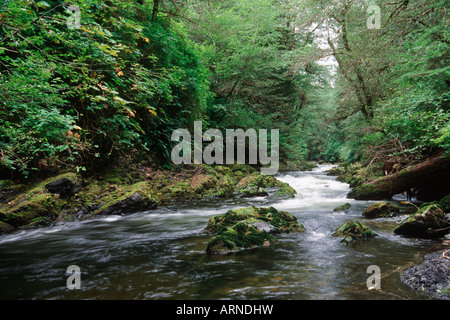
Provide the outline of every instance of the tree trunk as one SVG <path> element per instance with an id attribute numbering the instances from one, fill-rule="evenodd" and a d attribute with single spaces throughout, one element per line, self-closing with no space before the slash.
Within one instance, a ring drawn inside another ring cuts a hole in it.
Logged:
<path id="1" fill-rule="evenodd" d="M 163 0 L 154 0 L 152 15 L 152 21 L 156 21 L 154 20 L 156 19 L 159 9 L 160 2 Z"/>
<path id="2" fill-rule="evenodd" d="M 394 195 L 409 191 L 413 188 L 422 189 L 426 190 L 426 194 L 433 195 L 428 199 L 422 199 L 429 202 L 433 198 L 439 199 L 449 193 L 450 185 L 447 181 L 450 181 L 450 155 L 439 154 L 424 161 L 416 165 L 402 170 L 397 173 L 381 178 L 354 188 L 346 197 L 358 200 L 377 200 L 390 199 Z"/>

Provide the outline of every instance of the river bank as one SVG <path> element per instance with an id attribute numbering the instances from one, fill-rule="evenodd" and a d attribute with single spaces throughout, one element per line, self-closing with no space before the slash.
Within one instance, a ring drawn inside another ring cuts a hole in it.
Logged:
<path id="1" fill-rule="evenodd" d="M 262 176 L 256 168 L 245 165 L 221 166 L 193 165 L 171 170 L 163 170 L 151 167 L 128 168 L 118 167 L 108 171 L 104 175 L 88 176 L 73 172 L 63 173 L 37 182 L 24 184 L 5 179 L 0 182 L 0 233 L 20 229 L 78 220 L 84 220 L 103 215 L 123 215 L 155 209 L 163 205 L 176 201 L 210 198 L 248 197 L 263 196 L 282 199 L 294 197 L 296 191 L 286 183 L 278 181 L 274 176 Z"/>
<path id="2" fill-rule="evenodd" d="M 423 292 L 435 298 L 441 299 L 450 300 L 450 263 L 449 250 L 442 250 L 425 255 L 421 263 L 404 271 L 401 276 L 402 281 L 416 290 L 416 291 Z"/>

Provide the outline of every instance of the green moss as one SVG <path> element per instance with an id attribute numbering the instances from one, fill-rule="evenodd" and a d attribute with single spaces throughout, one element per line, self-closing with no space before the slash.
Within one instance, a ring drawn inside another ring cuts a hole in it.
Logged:
<path id="1" fill-rule="evenodd" d="M 440 203 L 440 206 L 444 212 L 449 213 L 450 211 L 450 194 L 440 200 L 439 205 Z"/>
<path id="2" fill-rule="evenodd" d="M 245 196 L 255 196 L 266 195 L 267 192 L 266 189 L 271 188 L 278 188 L 274 196 L 278 198 L 291 198 L 295 197 L 296 191 L 288 184 L 282 182 L 278 180 L 273 176 L 268 176 L 262 175 L 258 172 L 255 172 L 248 176 L 247 176 L 240 180 L 236 186 L 238 194 Z"/>
<path id="3" fill-rule="evenodd" d="M 279 189 L 278 190 L 275 194 L 276 197 L 281 199 L 294 198 L 297 193 L 295 189 L 290 186 L 290 185 L 286 183 L 280 182 L 278 185 Z"/>
<path id="4" fill-rule="evenodd" d="M 368 208 L 366 208 L 363 212 L 363 216 L 370 219 L 375 218 L 383 218 L 395 216 L 400 211 L 398 207 L 390 203 L 386 202 L 379 202 L 371 204 Z"/>
<path id="5" fill-rule="evenodd" d="M 145 201 L 149 202 L 158 203 L 158 199 L 153 194 L 151 187 L 148 182 L 140 182 L 129 186 L 125 186 L 116 189 L 110 193 L 103 196 L 97 199 L 97 202 L 104 204 L 101 207 L 93 212 L 93 215 L 101 214 L 105 212 L 109 208 L 127 199 L 137 193 L 141 194 L 145 199 Z"/>
<path id="6" fill-rule="evenodd" d="M 420 208 L 416 213 L 412 214 L 407 218 L 394 227 L 394 233 L 407 236 L 411 236 L 425 238 L 438 238 L 443 236 L 448 233 L 449 224 L 446 220 L 444 211 L 437 205 L 433 204 Z"/>
<path id="7" fill-rule="evenodd" d="M 26 185 L 22 184 L 17 184 L 11 180 L 0 180 L 0 204 L 6 204 L 12 200 L 17 196 L 22 193 L 26 191 L 27 187 Z"/>
<path id="8" fill-rule="evenodd" d="M 264 245 L 267 242 L 272 243 L 276 241 L 275 237 L 263 231 L 259 231 L 256 227 L 243 221 L 236 223 L 233 227 L 228 228 L 209 241 L 206 251 L 210 254 L 215 254 L 251 248 Z"/>
<path id="9" fill-rule="evenodd" d="M 6 232 L 10 231 L 14 229 L 14 227 L 7 223 L 0 221 L 0 233 Z"/>
<path id="10" fill-rule="evenodd" d="M 280 233 L 299 232 L 303 232 L 305 229 L 297 220 L 294 216 L 287 212 L 277 211 L 274 207 L 266 208 L 257 208 L 253 206 L 246 208 L 242 208 L 228 211 L 224 214 L 212 217 L 209 221 L 206 230 L 211 231 L 217 234 L 208 244 L 206 251 L 211 254 L 216 253 L 221 253 L 249 248 L 262 245 L 266 243 L 273 243 L 276 239 L 272 234 Z M 270 233 L 265 230 L 259 230 L 257 226 L 262 224 L 270 229 Z"/>
<path id="11" fill-rule="evenodd" d="M 335 237 L 340 237 L 344 238 L 340 241 L 347 244 L 355 241 L 368 239 L 372 238 L 377 235 L 371 230 L 357 221 L 347 221 L 337 228 L 335 232 L 331 235 Z"/>

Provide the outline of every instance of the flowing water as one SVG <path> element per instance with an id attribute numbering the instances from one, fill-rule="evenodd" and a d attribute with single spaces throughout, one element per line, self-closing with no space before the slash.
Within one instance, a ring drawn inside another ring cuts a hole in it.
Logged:
<path id="1" fill-rule="evenodd" d="M 155 210 L 127 216 L 110 216 L 88 221 L 74 222 L 43 228 L 19 231 L 0 237 L 0 299 L 246 299 L 428 299 L 417 294 L 400 281 L 400 271 L 418 261 L 425 254 L 440 246 L 439 241 L 410 239 L 394 235 L 391 230 L 403 217 L 369 220 L 363 218 L 361 213 L 371 202 L 345 199 L 350 187 L 323 173 L 331 167 L 322 165 L 310 172 L 283 172 L 277 178 L 292 185 L 298 193 L 295 199 L 271 201 L 264 198 L 246 199 L 221 199 L 181 202 Z M 306 229 L 305 233 L 282 235 L 274 245 L 226 255 L 209 256 L 204 252 L 211 235 L 204 231 L 209 218 L 231 209 L 250 206 L 270 206 L 294 214 Z M 346 220 L 359 220 L 377 233 L 379 237 L 352 245 L 346 245 L 330 235 Z M 381 291 L 368 290 L 366 281 L 369 276 L 366 269 L 372 265 L 378 265 L 382 271 Z M 77 265 L 81 271 L 81 290 L 67 290 L 66 281 L 69 276 L 66 272 L 69 265 Z M 348 202 L 352 205 L 348 213 L 334 212 L 333 208 Z"/>

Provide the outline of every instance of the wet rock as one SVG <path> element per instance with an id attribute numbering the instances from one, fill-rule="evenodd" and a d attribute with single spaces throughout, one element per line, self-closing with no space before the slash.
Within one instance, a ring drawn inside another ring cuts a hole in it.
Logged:
<path id="1" fill-rule="evenodd" d="M 443 237 L 450 232 L 450 223 L 447 221 L 445 213 L 436 205 L 430 205 L 420 209 L 415 213 L 411 215 L 400 223 L 394 228 L 394 233 L 400 235 L 412 237 L 425 238 L 430 239 Z"/>
<path id="2" fill-rule="evenodd" d="M 3 233 L 8 232 L 14 230 L 14 227 L 7 223 L 0 221 L 0 234 Z"/>
<path id="3" fill-rule="evenodd" d="M 268 196 L 269 198 L 284 199 L 294 198 L 296 193 L 295 189 L 292 188 L 289 184 L 279 181 L 275 177 L 271 176 L 267 176 L 261 175 L 257 172 L 246 176 L 239 181 L 236 186 L 236 195 L 239 196 L 249 197 L 256 196 Z M 267 192 L 268 188 L 275 191 L 270 193 Z"/>
<path id="4" fill-rule="evenodd" d="M 268 196 L 268 192 L 263 188 L 259 187 L 260 188 L 253 186 L 248 186 L 248 187 L 244 189 L 244 188 L 240 190 L 239 194 L 243 197 L 264 197 Z"/>
<path id="5" fill-rule="evenodd" d="M 364 240 L 372 238 L 376 236 L 376 233 L 375 233 L 367 227 L 363 225 L 357 221 L 347 221 L 337 228 L 335 232 L 331 235 L 335 237 L 339 237 L 344 238 L 340 241 L 347 244 L 360 240 Z"/>
<path id="6" fill-rule="evenodd" d="M 287 212 L 277 211 L 274 207 L 264 208 L 249 207 L 235 210 L 230 210 L 224 214 L 213 217 L 209 220 L 206 230 L 217 233 L 208 243 L 206 250 L 207 254 L 219 254 L 242 250 L 264 245 L 267 245 L 276 241 L 274 234 L 294 232 L 304 232 L 304 227 L 298 222 L 296 217 Z"/>
<path id="7" fill-rule="evenodd" d="M 450 260 L 444 257 L 445 250 L 426 255 L 420 264 L 406 270 L 401 275 L 401 280 L 416 291 L 429 295 L 435 298 L 450 300 Z M 447 252 L 446 256 L 450 256 L 450 254 Z"/>
<path id="8" fill-rule="evenodd" d="M 370 219 L 379 218 L 392 217 L 397 215 L 399 211 L 400 211 L 398 207 L 390 203 L 386 202 L 378 202 L 371 205 L 363 211 L 363 216 L 366 218 Z"/>
<path id="9" fill-rule="evenodd" d="M 123 215 L 130 214 L 138 212 L 156 209 L 157 203 L 151 198 L 138 192 L 136 192 L 131 195 L 124 198 L 118 200 L 112 204 L 101 207 L 96 214 L 105 215 Z"/>
<path id="10" fill-rule="evenodd" d="M 7 180 L 3 180 L 1 181 L 0 182 L 0 204 L 6 204 L 13 199 L 18 195 L 22 194 L 25 190 L 25 186 L 21 184 L 16 184 L 12 181 Z"/>
<path id="11" fill-rule="evenodd" d="M 346 203 L 342 205 L 335 208 L 334 209 L 333 211 L 336 212 L 343 212 L 347 213 L 349 210 L 351 206 L 351 204 L 350 203 Z"/>
<path id="12" fill-rule="evenodd" d="M 59 194 L 61 198 L 69 198 L 76 194 L 78 191 L 78 187 L 77 182 L 70 179 L 66 177 L 60 179 L 58 179 L 45 185 L 45 188 L 51 193 Z"/>

